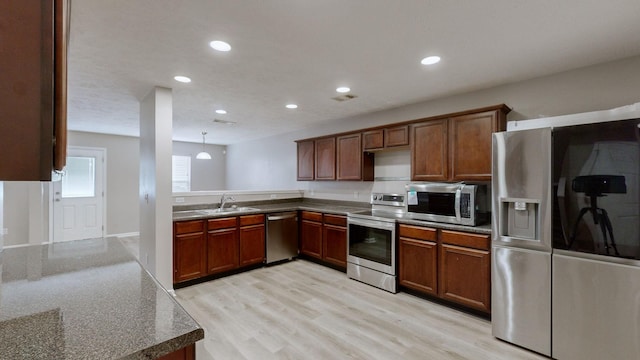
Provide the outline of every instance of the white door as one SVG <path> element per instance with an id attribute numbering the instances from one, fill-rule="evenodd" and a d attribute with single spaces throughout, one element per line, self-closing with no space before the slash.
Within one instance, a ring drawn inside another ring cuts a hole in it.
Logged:
<path id="1" fill-rule="evenodd" d="M 54 241 L 65 241 L 104 237 L 104 167 L 105 149 L 69 147 L 67 154 L 67 160 L 61 181 L 53 182 L 54 192 L 53 196 L 54 206 L 53 216 L 54 224 Z"/>

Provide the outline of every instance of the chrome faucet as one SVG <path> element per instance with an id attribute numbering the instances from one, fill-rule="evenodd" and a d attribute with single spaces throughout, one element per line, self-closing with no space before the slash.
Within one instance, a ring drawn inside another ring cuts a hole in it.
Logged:
<path id="1" fill-rule="evenodd" d="M 225 196 L 227 195 L 223 193 L 221 197 L 220 204 L 220 210 L 223 210 L 226 203 L 226 202 L 230 201 L 234 201 L 236 200 L 232 197 L 234 196 Z"/>

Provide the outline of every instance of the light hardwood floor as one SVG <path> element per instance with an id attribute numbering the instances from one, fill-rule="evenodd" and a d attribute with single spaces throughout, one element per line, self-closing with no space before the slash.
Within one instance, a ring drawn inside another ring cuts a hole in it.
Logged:
<path id="1" fill-rule="evenodd" d="M 308 261 L 299 260 L 242 273 L 177 290 L 177 299 L 183 306 L 205 329 L 205 339 L 197 344 L 197 360 L 224 359 L 475 359 L 545 359 L 538 355 L 493 338 L 489 321 L 404 293 L 393 294 L 347 278 L 345 274 Z"/>

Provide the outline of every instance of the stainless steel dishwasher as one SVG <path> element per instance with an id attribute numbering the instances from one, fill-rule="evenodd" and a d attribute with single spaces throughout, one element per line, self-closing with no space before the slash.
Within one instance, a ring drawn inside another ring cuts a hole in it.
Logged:
<path id="1" fill-rule="evenodd" d="M 266 261 L 267 264 L 283 260 L 291 259 L 298 256 L 298 223 L 297 212 L 285 212 L 268 214 L 267 219 Z"/>

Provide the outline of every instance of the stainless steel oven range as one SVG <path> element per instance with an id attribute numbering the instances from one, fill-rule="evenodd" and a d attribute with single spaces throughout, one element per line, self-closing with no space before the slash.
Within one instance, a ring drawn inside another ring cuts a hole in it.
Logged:
<path id="1" fill-rule="evenodd" d="M 348 213 L 348 239 L 347 274 L 350 278 L 372 285 L 393 293 L 397 293 L 396 266 L 396 219 L 404 216 L 404 195 L 373 193 L 371 197 L 372 210 L 352 213 Z"/>

